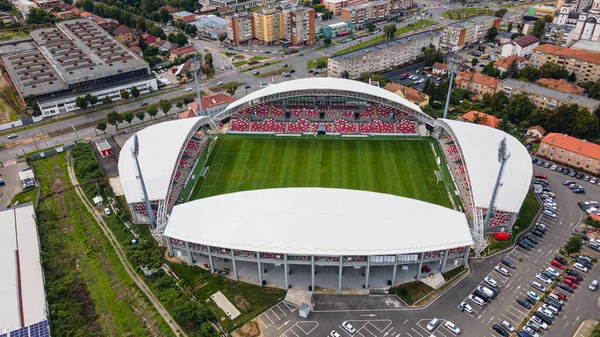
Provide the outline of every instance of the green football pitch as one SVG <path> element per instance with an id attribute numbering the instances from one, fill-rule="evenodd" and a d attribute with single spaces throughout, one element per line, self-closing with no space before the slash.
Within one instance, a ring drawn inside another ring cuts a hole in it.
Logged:
<path id="1" fill-rule="evenodd" d="M 385 193 L 412 198 L 449 207 L 453 207 L 443 181 L 437 181 L 435 171 L 439 170 L 432 147 L 434 141 L 426 137 L 418 140 L 396 139 L 357 139 L 304 137 L 300 138 L 236 136 L 226 136 L 220 135 L 214 144 L 206 164 L 209 168 L 205 178 L 198 180 L 190 198 L 191 200 L 240 191 L 271 188 L 294 187 L 324 187 L 362 190 Z M 442 163 L 444 177 L 448 175 L 446 165 Z"/>

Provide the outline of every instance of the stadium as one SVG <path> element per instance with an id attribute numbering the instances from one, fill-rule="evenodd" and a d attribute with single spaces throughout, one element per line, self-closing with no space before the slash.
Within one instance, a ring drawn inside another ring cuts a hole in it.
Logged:
<path id="1" fill-rule="evenodd" d="M 188 262 L 241 281 L 284 288 L 344 290 L 366 288 L 383 288 L 437 274 L 467 263 L 471 247 L 480 252 L 486 245 L 485 233 L 496 231 L 510 231 L 528 191 L 532 170 L 528 153 L 518 140 L 499 130 L 476 124 L 430 117 L 414 104 L 388 91 L 362 82 L 331 78 L 297 79 L 270 86 L 240 98 L 216 115 L 160 123 L 140 131 L 125 143 L 119 159 L 119 171 L 124 193 L 136 222 L 150 223 L 156 239 L 167 244 L 170 254 Z M 501 166 L 497 158 L 498 144 L 504 139 L 509 154 L 496 192 L 496 179 Z M 486 220 L 486 212 L 494 198 L 492 217 Z M 220 134 L 212 133 L 220 126 Z"/>

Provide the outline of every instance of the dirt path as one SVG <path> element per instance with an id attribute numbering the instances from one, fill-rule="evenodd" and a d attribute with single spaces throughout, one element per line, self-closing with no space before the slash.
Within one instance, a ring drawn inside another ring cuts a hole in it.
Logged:
<path id="1" fill-rule="evenodd" d="M 88 211 L 91 213 L 115 250 L 120 261 L 129 275 L 139 288 L 143 292 L 176 335 L 187 337 L 183 330 L 172 317 L 150 290 L 144 282 L 135 271 L 126 258 L 125 254 L 117 240 L 110 229 L 109 229 L 102 216 L 88 201 L 80 187 L 74 173 L 72 165 L 72 161 L 69 152 L 68 157 L 68 174 L 73 185 L 76 186 L 75 190 Z"/>

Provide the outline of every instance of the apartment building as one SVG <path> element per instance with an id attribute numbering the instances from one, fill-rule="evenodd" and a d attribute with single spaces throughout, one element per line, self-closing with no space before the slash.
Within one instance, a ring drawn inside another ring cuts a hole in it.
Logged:
<path id="1" fill-rule="evenodd" d="M 495 94 L 497 86 L 502 80 L 496 78 L 485 75 L 480 73 L 472 72 L 458 72 L 456 78 L 455 83 L 455 87 L 461 88 L 466 90 L 470 93 L 481 96 L 485 94 Z"/>
<path id="2" fill-rule="evenodd" d="M 253 35 L 255 39 L 257 39 L 266 45 L 276 44 L 281 38 L 285 36 L 283 21 L 283 13 L 274 9 L 265 9 L 262 11 L 253 13 Z"/>
<path id="3" fill-rule="evenodd" d="M 237 46 L 242 44 L 246 44 L 253 36 L 253 29 L 252 25 L 253 17 L 252 15 L 238 15 L 234 16 L 227 16 L 225 17 L 227 28 L 227 40 L 229 44 Z"/>
<path id="4" fill-rule="evenodd" d="M 548 62 L 556 63 L 563 66 L 570 72 L 574 72 L 577 77 L 577 82 L 596 81 L 600 78 L 600 53 L 590 51 L 564 47 L 553 45 L 540 45 L 534 49 L 530 59 L 530 63 L 537 68 Z"/>
<path id="5" fill-rule="evenodd" d="M 284 46 L 297 46 L 310 45 L 315 43 L 315 10 L 311 8 L 307 8 L 305 9 L 299 9 L 283 10 L 283 23 L 284 37 L 280 39 L 280 43 Z"/>
<path id="6" fill-rule="evenodd" d="M 479 16 L 463 21 L 459 21 L 446 26 L 441 36 L 441 41 L 440 46 L 451 51 L 456 51 L 462 48 L 466 45 L 485 40 L 488 32 L 491 27 L 500 28 L 501 19 L 493 16 Z"/>
<path id="7" fill-rule="evenodd" d="M 374 45 L 367 48 L 346 53 L 329 58 L 328 65 L 328 76 L 333 77 L 341 77 L 341 74 L 347 71 L 351 79 L 358 78 L 361 73 L 370 72 L 379 72 L 392 69 L 402 65 L 410 63 L 416 60 L 422 53 L 423 48 L 433 45 L 437 48 L 439 44 L 439 33 L 432 31 L 427 31 Z"/>
<path id="8" fill-rule="evenodd" d="M 334 16 L 338 16 L 342 14 L 341 13 L 342 9 L 349 6 L 353 6 L 367 3 L 369 1 L 367 0 L 323 0 L 322 4 L 326 7 L 325 8 L 333 12 Z"/>
<path id="9" fill-rule="evenodd" d="M 549 159 L 556 163 L 582 170 L 597 175 L 600 173 L 600 145 L 595 144 L 586 140 L 558 133 L 550 133 L 541 140 L 540 146 L 536 155 Z"/>
<path id="10" fill-rule="evenodd" d="M 517 94 L 523 93 L 527 94 L 530 100 L 539 108 L 546 108 L 553 109 L 564 104 L 577 104 L 582 108 L 586 108 L 592 113 L 597 110 L 600 105 L 600 101 L 595 100 L 579 95 L 567 92 L 558 91 L 548 87 L 535 84 L 510 78 L 507 78 L 497 85 L 497 90 L 504 90 L 508 97 Z"/>
<path id="11" fill-rule="evenodd" d="M 365 3 L 346 7 L 341 9 L 341 16 L 344 21 L 351 22 L 353 23 L 356 29 L 361 29 L 365 27 L 367 22 L 376 22 L 385 21 L 399 15 L 401 11 L 412 7 L 412 0 L 379 0 L 377 1 L 372 1 Z"/>
<path id="12" fill-rule="evenodd" d="M 567 25 L 549 24 L 547 23 L 545 27 L 545 34 L 541 36 L 541 44 L 550 44 L 565 47 L 571 44 L 572 38 L 570 37 L 570 33 L 575 27 Z"/>
<path id="13" fill-rule="evenodd" d="M 539 39 L 532 35 L 523 35 L 525 36 L 520 36 L 509 42 L 503 45 L 502 49 L 501 56 L 505 58 L 511 56 L 515 56 L 524 57 L 530 55 L 535 47 L 539 46 Z"/>

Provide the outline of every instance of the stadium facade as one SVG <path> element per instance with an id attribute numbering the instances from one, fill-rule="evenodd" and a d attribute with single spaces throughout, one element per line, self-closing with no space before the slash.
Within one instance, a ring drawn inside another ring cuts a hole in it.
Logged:
<path id="1" fill-rule="evenodd" d="M 231 272 L 234 279 L 286 287 L 296 284 L 336 289 L 385 286 L 421 277 L 424 270 L 441 271 L 466 263 L 471 245 L 477 249 L 486 231 L 510 231 L 527 193 L 532 174 L 529 156 L 526 149 L 515 139 L 503 132 L 485 126 L 449 120 L 436 120 L 421 111 L 419 107 L 390 92 L 361 82 L 331 78 L 296 80 L 270 86 L 241 98 L 217 115 L 163 123 L 138 131 L 140 169 L 145 181 L 153 213 L 157 219 L 156 237 L 160 240 L 166 239 L 170 252 L 192 264 L 209 266 L 212 271 Z M 229 133 L 264 134 L 286 136 L 326 134 L 339 137 L 400 136 L 437 136 L 455 185 L 449 187 L 449 193 L 456 193 L 462 200 L 451 209 L 407 198 L 370 192 L 321 188 L 286 188 L 233 193 L 186 202 L 180 199 L 181 192 L 189 181 L 194 167 L 210 146 L 211 138 L 207 128 L 229 120 Z M 147 223 L 148 213 L 131 152 L 133 141 L 129 139 L 121 153 L 119 167 L 122 185 L 135 221 Z M 511 156 L 506 163 L 489 228 L 482 228 L 500 165 L 497 159 L 497 145 L 505 137 Z M 315 268 L 336 268 L 336 280 L 315 278 Z M 356 199 L 371 206 L 353 209 Z M 358 273 L 358 278 L 341 277 Z M 281 273 L 266 272 L 281 269 Z M 398 240 L 401 236 L 410 240 Z"/>
<path id="2" fill-rule="evenodd" d="M 120 90 L 129 90 L 135 85 L 141 93 L 146 93 L 157 89 L 156 79 L 151 75 L 149 64 L 120 43 L 93 21 L 86 19 L 76 19 L 57 23 L 55 26 L 31 31 L 30 38 L 9 41 L 0 45 L 0 56 L 20 101 L 23 105 L 31 97 L 35 97 L 44 117 L 72 111 L 80 109 L 75 103 L 77 97 L 89 94 L 98 97 L 99 101 L 108 96 L 112 101 L 121 99 Z"/>

